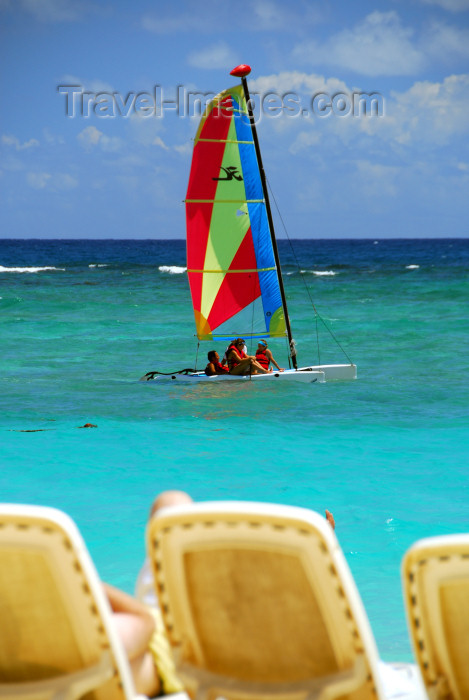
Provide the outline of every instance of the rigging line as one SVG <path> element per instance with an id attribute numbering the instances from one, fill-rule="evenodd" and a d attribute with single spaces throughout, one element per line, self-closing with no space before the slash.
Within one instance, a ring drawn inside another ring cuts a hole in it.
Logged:
<path id="1" fill-rule="evenodd" d="M 318 360 L 318 364 L 321 365 L 320 352 L 319 336 L 318 327 L 318 314 L 316 314 L 315 317 L 316 332 L 317 344 Z"/>
<path id="2" fill-rule="evenodd" d="M 257 298 L 255 298 L 252 303 L 251 324 L 251 333 L 250 342 L 251 346 L 250 350 L 251 350 L 250 354 L 252 355 L 252 342 L 253 338 L 252 338 L 254 331 L 254 325 L 255 309 Z M 253 280 L 253 290 L 255 285 L 255 280 Z"/>
<path id="3" fill-rule="evenodd" d="M 289 367 L 290 370 L 291 368 L 291 358 L 289 350 L 289 341 L 287 337 L 284 339 L 286 340 L 287 356 L 288 363 Z"/>
<path id="4" fill-rule="evenodd" d="M 310 301 L 316 316 L 316 331 L 318 347 L 318 355 L 319 353 L 319 342 L 317 322 L 318 318 L 341 350 L 350 363 L 353 364 L 351 359 L 333 332 L 326 323 L 319 313 L 315 305 L 311 295 L 310 290 L 306 282 L 304 275 L 301 276 Z M 276 209 L 284 230 L 299 272 L 300 270 L 299 262 L 290 238 L 273 191 L 269 181 L 266 178 L 268 186 L 274 202 Z"/>
<path id="5" fill-rule="evenodd" d="M 252 343 L 254 335 L 254 329 L 255 315 L 256 303 L 259 297 L 255 297 L 252 303 L 251 326 L 251 335 L 250 339 L 251 343 L 251 355 L 255 354 L 253 352 Z M 258 229 L 256 233 L 256 244 L 255 249 L 257 250 L 259 245 L 260 229 Z M 252 296 L 255 289 L 256 283 L 256 278 L 253 274 L 252 281 Z M 269 268 L 259 269 L 255 272 L 262 272 L 274 269 L 277 269 L 275 268 Z M 262 299 L 262 290 L 260 296 L 262 307 L 262 311 L 264 311 Z M 249 224 L 251 227 L 251 221 L 249 216 Z M 259 285 L 260 287 L 260 280 L 258 275 Z M 249 207 L 248 209 L 248 216 L 249 214 Z M 265 322 L 265 316 L 264 318 L 264 324 Z M 254 237 L 253 240 L 254 243 Z"/>
<path id="6" fill-rule="evenodd" d="M 195 366 L 197 372 L 198 355 L 200 346 L 200 340 L 198 340 L 197 345 L 196 353 Z"/>
<path id="7" fill-rule="evenodd" d="M 255 297 L 252 303 L 251 326 L 251 335 L 250 339 L 251 343 L 251 350 L 250 354 L 252 357 L 253 353 L 252 345 L 254 329 L 255 313 L 256 303 L 259 297 Z M 256 286 L 256 279 L 255 275 L 252 275 L 252 296 Z M 250 365 L 250 381 L 252 381 L 252 365 Z"/>

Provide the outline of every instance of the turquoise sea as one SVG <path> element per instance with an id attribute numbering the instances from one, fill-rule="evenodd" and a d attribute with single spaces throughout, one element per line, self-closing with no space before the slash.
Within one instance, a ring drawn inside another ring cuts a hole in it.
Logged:
<path id="1" fill-rule="evenodd" d="M 322 317 L 359 369 L 356 383 L 295 386 L 249 383 L 194 387 L 140 384 L 137 379 L 149 370 L 171 371 L 195 365 L 196 348 L 183 241 L 0 240 L 0 483 L 2 500 L 56 506 L 73 516 L 83 534 L 102 578 L 131 592 L 144 555 L 144 529 L 151 500 L 163 488 L 185 488 L 196 499 L 240 499 L 292 504 L 335 513 L 338 536 L 361 593 L 383 660 L 411 660 L 400 585 L 400 561 L 407 547 L 422 536 L 469 531 L 468 455 L 469 239 L 441 240 L 306 240 L 280 243 L 288 302 L 301 365 L 317 361 L 316 325 L 308 294 Z M 321 362 L 347 361 L 320 322 Z M 271 342 L 275 358 L 285 365 L 285 343 Z M 203 368 L 207 351 L 218 345 L 203 343 L 197 363 Z M 89 421 L 98 428 L 76 429 Z"/>

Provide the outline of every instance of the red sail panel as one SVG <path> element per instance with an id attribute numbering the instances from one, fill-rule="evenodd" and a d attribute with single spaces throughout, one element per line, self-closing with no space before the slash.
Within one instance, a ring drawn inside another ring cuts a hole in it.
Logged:
<path id="1" fill-rule="evenodd" d="M 201 301 L 203 277 L 201 272 L 191 272 L 191 270 L 203 270 L 213 205 L 212 203 L 186 203 L 187 235 L 187 253 L 188 275 L 194 311 L 200 312 L 201 308 Z"/>
<path id="2" fill-rule="evenodd" d="M 249 228 L 230 266 L 229 270 L 246 270 L 246 272 L 230 272 L 226 273 L 208 318 L 210 328 L 216 328 L 248 305 L 261 295 L 259 276 L 256 270 L 256 258 L 251 229 Z"/>
<path id="3" fill-rule="evenodd" d="M 187 193 L 186 213 L 187 225 L 187 261 L 189 281 L 192 299 L 195 312 L 200 312 L 203 276 L 196 272 L 190 272 L 204 269 L 204 265 L 209 234 L 213 205 L 210 201 L 215 199 L 218 181 L 213 178 L 213 173 L 219 173 L 225 150 L 225 143 L 233 116 L 233 112 L 229 109 L 232 105 L 232 98 L 228 95 L 222 101 L 219 106 L 215 106 L 203 120 L 195 143 Z M 201 202 L 193 202 L 189 200 L 204 200 Z M 210 139 L 210 141 L 204 141 L 200 139 Z"/>
<path id="4" fill-rule="evenodd" d="M 201 200 L 214 199 L 218 182 L 212 178 L 219 173 L 224 153 L 226 140 L 233 116 L 232 105 L 232 99 L 229 95 L 222 100 L 219 108 L 213 107 L 203 122 L 200 132 L 196 136 L 187 192 L 187 200 L 197 199 Z M 206 142 L 202 139 L 211 139 Z"/>

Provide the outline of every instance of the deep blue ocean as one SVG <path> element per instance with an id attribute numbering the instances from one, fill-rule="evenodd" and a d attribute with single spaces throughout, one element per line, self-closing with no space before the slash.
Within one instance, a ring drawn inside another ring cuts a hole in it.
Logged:
<path id="1" fill-rule="evenodd" d="M 241 499 L 300 505 L 322 512 L 327 507 L 336 517 L 336 531 L 362 596 L 383 660 L 411 660 L 401 592 L 400 563 L 405 550 L 421 536 L 469 531 L 469 418 L 469 240 L 307 240 L 279 243 L 291 319 L 300 365 L 318 362 L 315 316 L 309 296 L 326 324 L 358 367 L 358 379 L 355 383 L 293 385 L 247 382 L 216 386 L 152 385 L 137 382 L 149 370 L 171 371 L 195 365 L 197 346 L 185 266 L 184 241 L 0 240 L 0 484 L 2 501 L 52 505 L 69 513 L 82 532 L 102 578 L 131 592 L 144 555 L 144 528 L 152 498 L 164 488 L 186 489 L 196 500 Z M 348 361 L 320 321 L 319 340 L 322 363 Z M 275 358 L 285 367 L 285 342 L 270 342 Z M 207 351 L 218 345 L 201 343 L 197 366 L 205 367 Z M 89 421 L 98 428 L 77 429 Z"/>

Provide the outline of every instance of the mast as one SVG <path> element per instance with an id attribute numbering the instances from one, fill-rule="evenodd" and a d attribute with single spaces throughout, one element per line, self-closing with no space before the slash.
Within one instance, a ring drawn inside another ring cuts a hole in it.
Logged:
<path id="1" fill-rule="evenodd" d="M 280 291 L 290 351 L 290 355 L 294 369 L 297 369 L 296 350 L 291 330 L 283 281 L 272 215 L 265 174 L 258 139 L 254 116 L 250 103 L 250 97 L 246 77 L 251 71 L 250 66 L 242 64 L 233 69 L 229 74 L 236 77 L 240 77 L 243 88 L 247 106 L 250 123 L 259 169 L 265 204 L 275 262 L 276 264 Z"/>

